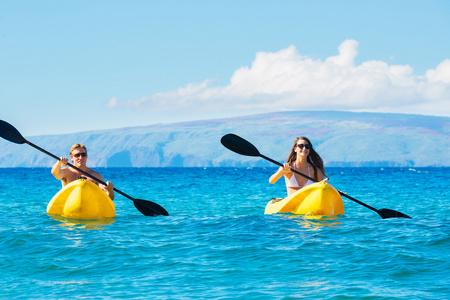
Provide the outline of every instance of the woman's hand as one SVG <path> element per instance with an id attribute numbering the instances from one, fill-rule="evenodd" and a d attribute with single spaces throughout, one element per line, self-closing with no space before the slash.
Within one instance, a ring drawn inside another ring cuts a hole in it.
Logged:
<path id="1" fill-rule="evenodd" d="M 111 191 L 114 189 L 114 184 L 112 182 L 108 181 L 106 183 L 105 189 L 106 187 L 106 190 Z"/>
<path id="2" fill-rule="evenodd" d="M 283 166 L 283 174 L 284 174 L 292 172 L 291 169 L 291 167 L 289 163 L 284 163 Z"/>

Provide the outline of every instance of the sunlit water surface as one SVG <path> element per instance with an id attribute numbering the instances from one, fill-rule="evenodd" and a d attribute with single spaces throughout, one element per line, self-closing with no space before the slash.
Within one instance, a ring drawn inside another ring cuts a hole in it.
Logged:
<path id="1" fill-rule="evenodd" d="M 450 297 L 449 263 L 450 233 L 449 185 L 450 168 L 411 169 L 407 168 L 327 168 L 331 184 L 341 191 L 378 209 L 389 208 L 410 215 L 412 219 L 382 219 L 374 212 L 344 197 L 346 213 L 342 217 L 311 220 L 288 214 L 264 215 L 264 207 L 271 197 L 284 197 L 286 192 L 282 181 L 270 186 L 267 179 L 276 169 L 246 168 L 111 168 L 98 170 L 119 189 L 133 197 L 157 202 L 169 211 L 170 217 L 144 217 L 134 206 L 132 201 L 120 195 L 116 196 L 116 218 L 104 222 L 76 221 L 51 217 L 46 212 L 47 203 L 60 188 L 60 183 L 52 177 L 49 169 L 0 169 L 0 279 L 3 298 L 62 299 L 92 298 L 191 299 L 278 299 L 307 298 L 347 299 L 351 297 L 371 299 L 446 299 Z"/>

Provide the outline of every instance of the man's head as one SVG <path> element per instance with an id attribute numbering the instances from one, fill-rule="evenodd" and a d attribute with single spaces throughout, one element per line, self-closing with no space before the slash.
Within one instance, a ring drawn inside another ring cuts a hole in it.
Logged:
<path id="1" fill-rule="evenodd" d="M 77 143 L 72 146 L 70 150 L 70 157 L 75 166 L 81 166 L 86 164 L 87 156 L 87 149 L 83 144 Z"/>

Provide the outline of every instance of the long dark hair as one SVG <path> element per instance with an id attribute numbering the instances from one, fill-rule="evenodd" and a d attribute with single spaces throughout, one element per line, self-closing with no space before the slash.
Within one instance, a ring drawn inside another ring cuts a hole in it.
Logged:
<path id="1" fill-rule="evenodd" d="M 295 150 L 297 146 L 297 142 L 300 140 L 304 140 L 305 141 L 311 145 L 311 148 L 307 157 L 307 162 L 311 164 L 313 166 L 314 172 L 314 177 L 317 181 L 317 168 L 321 171 L 324 176 L 326 176 L 324 165 L 323 161 L 319 154 L 315 151 L 312 144 L 308 138 L 306 137 L 300 136 L 302 137 L 297 137 L 295 140 L 292 148 L 289 155 L 288 156 L 287 161 L 290 165 L 291 164 L 297 159 L 297 154 Z"/>

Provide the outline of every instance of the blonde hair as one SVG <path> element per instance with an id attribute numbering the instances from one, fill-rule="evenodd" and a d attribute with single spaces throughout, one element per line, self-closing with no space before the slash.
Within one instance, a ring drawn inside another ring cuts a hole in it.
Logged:
<path id="1" fill-rule="evenodd" d="M 75 144 L 70 148 L 70 150 L 69 154 L 72 155 L 72 153 L 75 149 L 80 148 L 84 149 L 86 152 L 87 154 L 87 149 L 83 144 L 79 143 Z"/>

